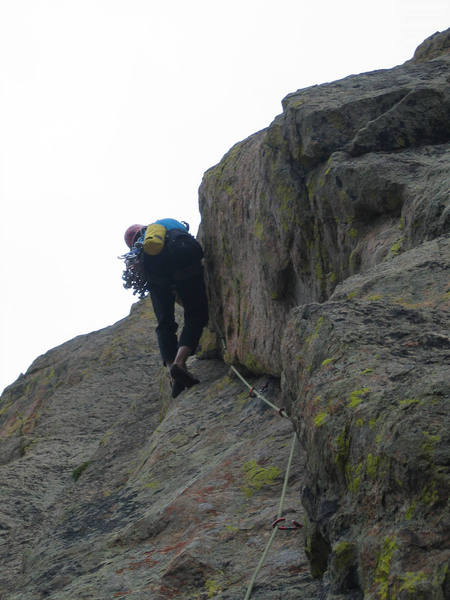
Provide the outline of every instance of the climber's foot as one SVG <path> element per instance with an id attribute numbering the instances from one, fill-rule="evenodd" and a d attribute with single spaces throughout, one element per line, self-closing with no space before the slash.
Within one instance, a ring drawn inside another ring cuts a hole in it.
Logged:
<path id="1" fill-rule="evenodd" d="M 170 369 L 170 373 L 173 379 L 175 385 L 176 382 L 179 385 L 183 385 L 184 387 L 189 388 L 199 383 L 199 380 L 197 379 L 190 373 L 185 369 L 174 363 Z"/>

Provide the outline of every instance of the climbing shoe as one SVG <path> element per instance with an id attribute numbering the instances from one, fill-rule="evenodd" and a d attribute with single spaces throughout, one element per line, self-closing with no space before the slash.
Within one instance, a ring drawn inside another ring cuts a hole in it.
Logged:
<path id="1" fill-rule="evenodd" d="M 187 388 L 193 387 L 192 386 L 199 383 L 199 380 L 197 379 L 191 374 L 186 370 L 179 366 L 175 364 L 173 364 L 170 370 L 171 375 L 175 384 L 176 383 Z"/>
<path id="2" fill-rule="evenodd" d="M 172 398 L 176 398 L 186 387 L 183 383 L 174 379 L 172 381 Z"/>

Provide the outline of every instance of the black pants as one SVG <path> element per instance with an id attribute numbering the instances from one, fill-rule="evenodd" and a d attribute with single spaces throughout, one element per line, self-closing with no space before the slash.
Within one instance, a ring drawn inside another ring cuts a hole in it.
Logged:
<path id="1" fill-rule="evenodd" d="M 179 347 L 188 345 L 195 353 L 203 328 L 208 322 L 208 305 L 203 276 L 203 269 L 199 264 L 194 274 L 183 279 L 175 278 L 169 283 L 151 284 L 151 298 L 158 325 L 156 329 L 160 351 L 164 364 L 173 362 Z M 184 308 L 184 325 L 178 341 L 176 333 L 179 325 L 175 322 L 175 291 L 178 295 Z"/>

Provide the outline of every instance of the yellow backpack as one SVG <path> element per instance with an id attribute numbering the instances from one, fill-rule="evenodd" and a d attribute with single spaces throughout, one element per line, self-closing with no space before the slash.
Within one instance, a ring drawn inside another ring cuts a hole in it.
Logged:
<path id="1" fill-rule="evenodd" d="M 165 240 L 166 233 L 166 229 L 163 225 L 154 223 L 147 226 L 145 233 L 143 244 L 144 253 L 154 256 L 160 254 L 163 249 Z"/>

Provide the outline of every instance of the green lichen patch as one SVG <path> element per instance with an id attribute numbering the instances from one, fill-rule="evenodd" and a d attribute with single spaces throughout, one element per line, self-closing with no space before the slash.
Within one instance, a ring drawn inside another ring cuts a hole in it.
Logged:
<path id="1" fill-rule="evenodd" d="M 88 467 L 90 465 L 90 461 L 85 461 L 77 467 L 72 471 L 72 478 L 76 481 L 80 478 L 83 473 Z"/>
<path id="2" fill-rule="evenodd" d="M 162 489 L 162 484 L 156 479 L 150 478 L 150 480 L 144 483 L 143 483 L 142 487 L 145 489 L 152 489 L 150 490 Z"/>
<path id="3" fill-rule="evenodd" d="M 351 273 L 356 273 L 360 265 L 361 260 L 360 251 L 356 248 L 350 253 L 349 258 L 349 266 Z"/>
<path id="4" fill-rule="evenodd" d="M 270 466 L 266 468 L 259 465 L 256 460 L 250 460 L 243 465 L 242 468 L 246 484 L 242 490 L 246 498 L 248 498 L 265 486 L 272 486 L 277 484 L 276 480 L 280 474 L 280 470 L 275 466 Z"/>
<path id="5" fill-rule="evenodd" d="M 346 427 L 345 426 L 335 440 L 336 454 L 335 461 L 337 465 L 341 472 L 345 472 L 345 466 L 347 462 L 349 453 L 350 441 Z"/>
<path id="6" fill-rule="evenodd" d="M 391 247 L 388 254 L 388 258 L 392 258 L 400 254 L 402 250 L 403 242 L 403 238 L 397 240 Z"/>
<path id="7" fill-rule="evenodd" d="M 385 537 L 380 551 L 377 557 L 377 560 L 375 576 L 375 582 L 378 586 L 379 596 L 378 594 L 379 600 L 388 600 L 390 574 L 393 557 L 397 548 L 397 543 L 394 535 L 390 535 Z"/>
<path id="8" fill-rule="evenodd" d="M 374 456 L 370 453 L 369 453 L 366 460 L 367 470 L 367 472 L 369 476 L 372 480 L 376 480 L 377 472 L 379 464 L 379 460 L 380 460 L 378 456 Z"/>
<path id="9" fill-rule="evenodd" d="M 350 553 L 348 552 L 353 551 L 354 545 L 347 541 L 341 541 L 336 544 L 333 548 L 333 552 L 335 556 L 345 560 L 345 558 Z"/>
<path id="10" fill-rule="evenodd" d="M 363 472 L 363 463 L 359 463 L 353 466 L 347 463 L 345 469 L 346 478 L 347 482 L 348 489 L 352 494 L 356 494 L 358 491 L 361 483 L 361 479 Z"/>
<path id="11" fill-rule="evenodd" d="M 316 427 L 320 427 L 321 426 L 325 423 L 329 416 L 330 415 L 326 412 L 319 412 L 314 418 L 314 423 Z"/>
<path id="12" fill-rule="evenodd" d="M 412 398 L 408 398 L 406 399 L 400 400 L 399 405 L 402 407 L 407 407 L 419 403 L 419 400 Z"/>
<path id="13" fill-rule="evenodd" d="M 332 358 L 328 358 L 324 360 L 323 360 L 321 364 L 322 366 L 326 366 L 332 363 L 335 360 Z"/>
<path id="14" fill-rule="evenodd" d="M 353 564 L 354 564 L 355 560 L 356 549 L 354 544 L 348 541 L 340 541 L 333 546 L 332 551 L 332 562 L 333 570 L 338 572 L 338 577 L 344 575 Z"/>
<path id="15" fill-rule="evenodd" d="M 408 592 L 411 598 L 416 597 L 415 595 L 418 591 L 419 584 L 423 583 L 428 579 L 425 573 L 421 571 L 417 572 L 406 572 L 406 574 L 401 577 L 402 581 L 399 588 L 399 593 L 403 592 Z"/>
<path id="16" fill-rule="evenodd" d="M 350 408 L 354 408 L 359 405 L 370 390 L 368 387 L 367 387 L 351 392 L 348 405 Z"/>
<path id="17" fill-rule="evenodd" d="M 254 354 L 248 353 L 245 358 L 243 363 L 248 370 L 255 374 L 264 374 L 266 371 L 264 366 L 261 362 Z"/>
<path id="18" fill-rule="evenodd" d="M 205 587 L 207 592 L 207 596 L 208 598 L 212 598 L 222 591 L 222 589 L 221 584 L 213 579 L 208 579 L 205 583 Z"/>
<path id="19" fill-rule="evenodd" d="M 369 420 L 369 427 L 371 430 L 375 428 L 377 425 L 380 419 L 380 417 L 376 417 Z"/>
<path id="20" fill-rule="evenodd" d="M 420 498 L 423 503 L 428 506 L 432 506 L 438 502 L 439 498 L 439 494 L 436 488 L 436 482 L 432 480 L 431 484 L 425 486 L 422 491 L 421 498 Z"/>
<path id="21" fill-rule="evenodd" d="M 324 319 L 321 315 L 317 321 L 314 331 L 311 335 L 306 337 L 306 344 L 310 345 L 312 343 L 318 338 L 321 327 L 322 328 L 324 321 Z"/>
<path id="22" fill-rule="evenodd" d="M 370 452 L 367 456 L 365 463 L 366 471 L 369 478 L 373 481 L 378 480 L 387 473 L 389 465 L 389 460 L 386 456 L 374 455 Z"/>
<path id="23" fill-rule="evenodd" d="M 413 501 L 407 509 L 405 513 L 405 518 L 407 521 L 411 520 L 416 510 L 417 506 L 417 502 L 415 501 Z"/>
<path id="24" fill-rule="evenodd" d="M 434 453 L 435 447 L 442 438 L 438 435 L 433 435 L 426 431 L 423 432 L 424 440 L 421 446 L 422 452 L 430 458 Z"/>

